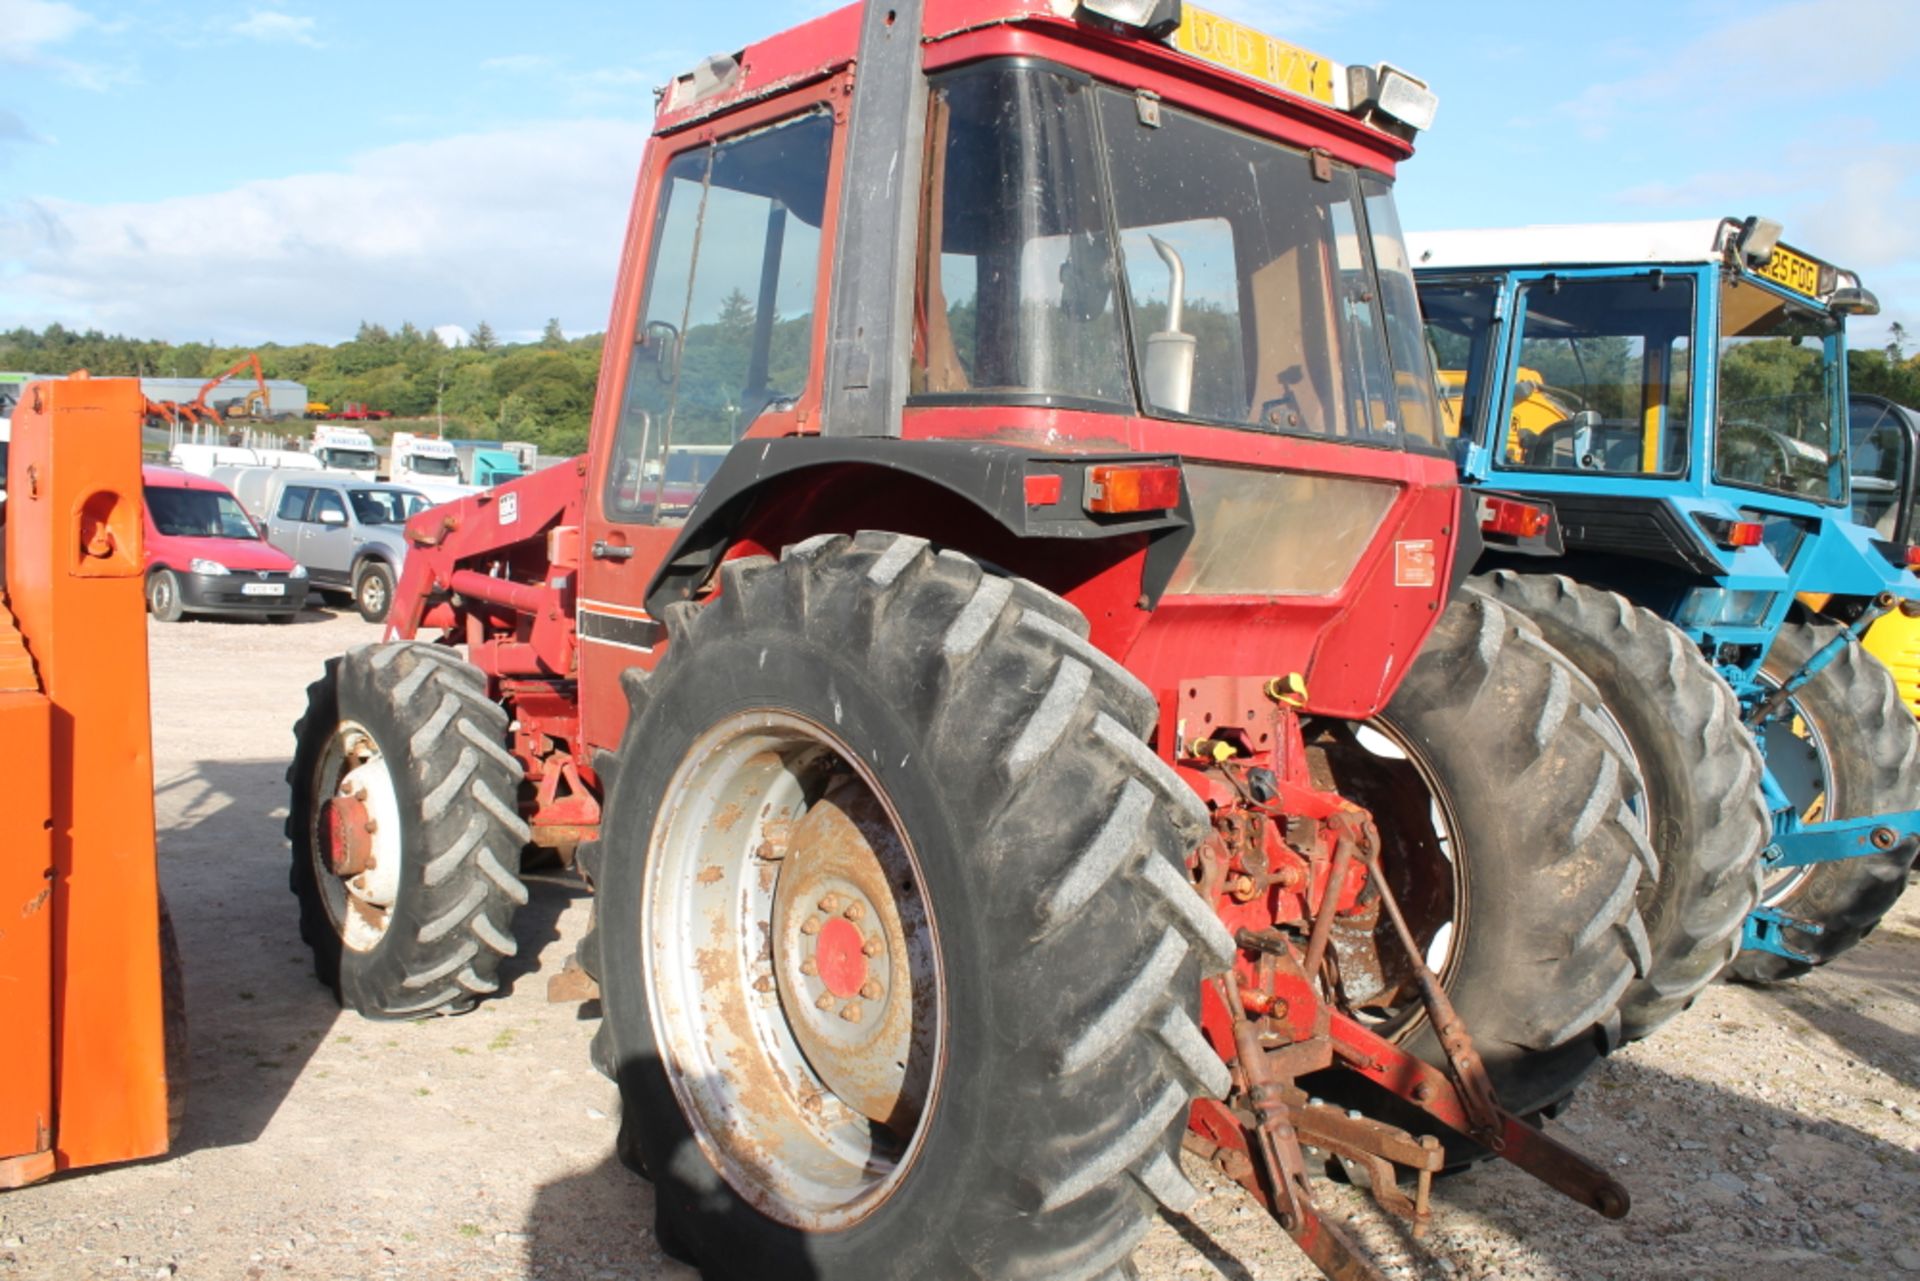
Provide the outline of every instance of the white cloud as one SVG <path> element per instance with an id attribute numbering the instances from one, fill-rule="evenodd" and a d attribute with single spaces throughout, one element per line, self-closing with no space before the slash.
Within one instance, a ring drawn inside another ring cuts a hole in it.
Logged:
<path id="1" fill-rule="evenodd" d="M 105 89 L 119 77 L 108 71 L 51 52 L 53 47 L 66 43 L 89 28 L 100 25 L 92 15 L 60 0 L 0 0 L 0 66 L 47 71 L 74 85 L 96 91 Z"/>
<path id="2" fill-rule="evenodd" d="M 0 285 L 19 324 L 61 323 L 160 338 L 241 341 L 343 340 L 363 318 L 387 323 L 451 316 L 490 319 L 499 331 L 532 329 L 557 314 L 570 333 L 599 330 L 606 318 L 632 185 L 647 130 L 637 122 L 584 120 L 393 146 L 361 154 L 341 173 L 315 173 L 243 184 L 229 190 L 149 202 L 105 205 L 35 198 L 0 205 Z"/>
<path id="3" fill-rule="evenodd" d="M 523 74 L 549 70 L 554 66 L 553 59 L 544 55 L 522 53 L 488 58 L 479 63 L 481 70 L 514 74 Z"/>
<path id="4" fill-rule="evenodd" d="M 51 0 L 0 0 L 0 60 L 18 65 L 30 63 L 42 56 L 46 46 L 63 43 L 92 22 L 90 16 L 71 5 Z"/>
<path id="5" fill-rule="evenodd" d="M 315 33 L 316 19 L 275 10 L 254 10 L 242 21 L 234 25 L 233 32 L 242 37 L 269 43 L 293 43 L 315 48 L 321 47 Z"/>
<path id="6" fill-rule="evenodd" d="M 1831 82 L 1855 91 L 1881 82 L 1920 52 L 1920 7 L 1907 0 L 1797 0 L 1758 12 L 1747 10 L 1654 60 L 1644 55 L 1615 60 L 1644 68 L 1630 77 L 1593 84 L 1560 106 L 1588 139 L 1602 138 L 1635 116 L 1652 115 L 1670 123 L 1676 101 L 1684 103 L 1691 118 L 1725 135 L 1753 111 L 1771 115 L 1781 110 L 1782 94 L 1805 81 L 1809 68 L 1824 69 Z"/>
<path id="7" fill-rule="evenodd" d="M 469 345 L 472 340 L 470 333 L 463 325 L 449 323 L 434 326 L 432 332 L 450 349 Z"/>

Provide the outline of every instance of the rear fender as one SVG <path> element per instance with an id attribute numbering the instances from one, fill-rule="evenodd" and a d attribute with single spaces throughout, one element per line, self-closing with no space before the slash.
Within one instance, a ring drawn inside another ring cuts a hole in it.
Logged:
<path id="1" fill-rule="evenodd" d="M 1158 601 L 1193 534 L 1190 501 L 1184 482 L 1175 508 L 1119 515 L 1096 515 L 1085 508 L 1092 467 L 1111 464 L 1178 465 L 1177 456 L 1126 453 L 1062 454 L 996 444 L 868 438 L 796 438 L 749 442 L 733 450 L 706 487 L 647 592 L 647 611 L 654 616 L 701 590 L 721 562 L 732 555 L 772 552 L 816 534 L 878 529 L 924 537 L 1040 583 L 1074 601 L 1091 619 L 1094 642 L 1109 653 L 1124 653 Z"/>

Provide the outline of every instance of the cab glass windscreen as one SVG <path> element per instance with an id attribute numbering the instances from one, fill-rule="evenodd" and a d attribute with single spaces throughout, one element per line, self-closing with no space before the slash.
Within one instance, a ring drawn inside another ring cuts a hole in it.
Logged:
<path id="1" fill-rule="evenodd" d="M 1843 347 L 1840 322 L 1824 311 L 1792 302 L 1750 282 L 1728 279 L 1720 290 L 1719 388 L 1714 460 L 1716 478 L 1723 482 L 1826 503 L 1845 501 L 1847 488 L 1837 403 Z"/>
<path id="2" fill-rule="evenodd" d="M 1608 277 L 1549 276 L 1528 282 L 1521 290 L 1522 331 L 1509 375 L 1506 441 L 1494 443 L 1502 468 L 1636 475 L 1678 475 L 1686 469 L 1694 286 L 1691 279 L 1650 272 Z"/>

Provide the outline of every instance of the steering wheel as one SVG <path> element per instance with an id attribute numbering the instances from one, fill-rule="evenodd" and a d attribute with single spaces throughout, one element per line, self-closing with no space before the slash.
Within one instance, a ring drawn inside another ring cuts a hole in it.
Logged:
<path id="1" fill-rule="evenodd" d="M 1530 467 L 1554 468 L 1553 456 L 1556 448 L 1564 441 L 1577 441 L 1581 432 L 1590 434 L 1599 424 L 1597 415 L 1587 417 L 1592 411 L 1580 410 L 1573 416 L 1559 421 L 1522 441 L 1522 463 Z M 1574 467 L 1583 470 L 1596 470 L 1593 452 L 1590 447 L 1574 459 Z"/>
<path id="2" fill-rule="evenodd" d="M 1793 454 L 1782 434 L 1773 429 L 1745 423 L 1724 423 L 1720 429 L 1729 442 L 1736 442 L 1748 449 L 1756 456 L 1771 451 L 1778 466 L 1777 478 L 1771 481 L 1764 475 L 1755 476 L 1757 481 L 1792 490 L 1798 488 L 1794 481 Z"/>

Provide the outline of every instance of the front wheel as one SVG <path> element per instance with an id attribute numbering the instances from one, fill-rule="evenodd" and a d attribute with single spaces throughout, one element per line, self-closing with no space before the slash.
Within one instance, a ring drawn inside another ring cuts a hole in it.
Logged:
<path id="1" fill-rule="evenodd" d="M 1149 1224 L 1155 1202 L 1184 1209 L 1196 1195 L 1177 1167 L 1180 1136 L 1194 1093 L 1222 1094 L 1230 1079 L 1196 1024 L 1202 971 L 1223 968 L 1234 945 L 1189 881 L 1185 858 L 1206 830 L 1199 800 L 1142 741 L 1156 714 L 1147 689 L 1085 640 L 1086 620 L 1061 599 L 914 538 L 872 533 L 811 539 L 782 555 L 728 561 L 716 600 L 666 610 L 670 650 L 651 677 L 629 676 L 630 715 L 603 824 L 598 957 L 624 1130 L 653 1178 L 662 1233 L 712 1278 L 1086 1278 L 1121 1265 Z"/>
<path id="2" fill-rule="evenodd" d="M 310 686 L 308 712 L 297 726 L 287 830 L 293 852 L 289 884 L 300 904 L 302 937 L 313 950 L 316 976 L 335 990 L 344 1004 L 369 1018 L 413 1018 L 465 1009 L 497 988 L 497 965 L 517 950 L 510 925 L 514 910 L 529 899 L 517 871 L 529 832 L 515 808 L 521 766 L 504 747 L 506 712 L 487 697 L 483 674 L 440 645 L 409 642 L 359 647 L 328 663 L 324 677 Z"/>
<path id="3" fill-rule="evenodd" d="M 1782 712 L 1758 728 L 1769 771 L 1801 819 L 1812 821 L 1897 813 L 1920 807 L 1920 736 L 1890 671 L 1858 644 L 1850 640 L 1837 658 L 1793 695 Z M 1779 870 L 1768 876 L 1761 903 L 1792 920 L 1822 927 L 1821 934 L 1789 926 L 1781 932 L 1786 945 L 1811 959 L 1800 960 L 1753 948 L 1739 953 L 1729 972 L 1747 982 L 1770 982 L 1795 977 L 1837 957 L 1869 935 L 1904 890 L 1907 871 L 1914 861 L 1914 842 L 1909 838 L 1883 853 Z M 1777 637 L 1763 666 L 1763 683 L 1773 688 L 1796 672 L 1838 632 L 1834 624 L 1788 624 Z"/>
<path id="4" fill-rule="evenodd" d="M 377 623 L 385 621 L 391 608 L 394 582 L 391 570 L 381 562 L 370 560 L 363 563 L 355 575 L 353 591 L 354 604 L 363 619 L 369 622 Z"/>
<path id="5" fill-rule="evenodd" d="M 147 580 L 147 603 L 150 614 L 157 622 L 172 623 L 180 621 L 185 614 L 178 577 L 172 570 L 163 568 L 155 571 Z"/>

